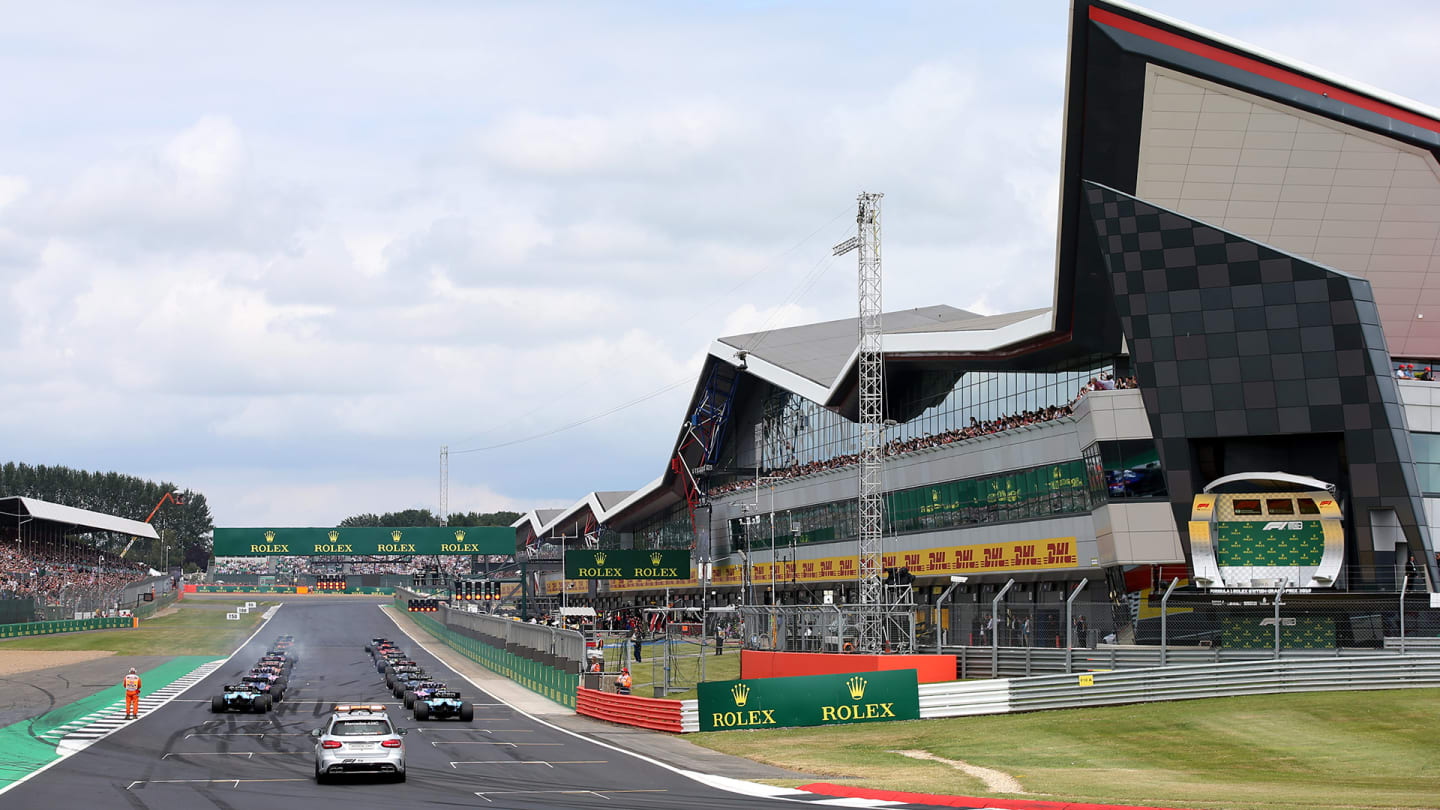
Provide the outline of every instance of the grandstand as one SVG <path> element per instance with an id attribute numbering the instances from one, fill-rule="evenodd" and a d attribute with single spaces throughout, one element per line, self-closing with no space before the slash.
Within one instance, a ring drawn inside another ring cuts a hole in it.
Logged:
<path id="1" fill-rule="evenodd" d="M 144 564 L 130 561 L 96 548 L 95 534 L 159 539 L 155 529 L 148 523 L 19 496 L 0 498 L 0 623 L 20 622 L 41 618 L 70 618 L 76 614 L 110 611 L 136 600 L 124 596 L 149 579 L 161 576 Z"/>
<path id="2" fill-rule="evenodd" d="M 964 576 L 941 620 L 944 641 L 977 643 L 1006 632 L 1031 644 L 1056 644 L 1074 629 L 1084 642 L 1132 639 L 1162 587 L 1176 579 L 1199 599 L 1223 589 L 1304 587 L 1299 597 L 1321 600 L 1440 584 L 1433 540 L 1440 503 L 1440 397 L 1430 370 L 1440 359 L 1440 292 L 1440 111 L 1120 2 L 1075 0 L 1071 23 L 1054 295 L 1050 308 L 986 316 L 940 304 L 883 315 L 886 413 L 885 566 L 907 569 L 921 622 L 952 576 Z M 532 511 L 515 523 L 517 549 L 537 563 L 546 591 L 561 592 L 557 560 L 562 548 L 692 548 L 692 578 L 673 582 L 588 581 L 565 586 L 569 598 L 610 610 L 657 604 L 700 605 L 700 562 L 714 560 L 708 605 L 843 602 L 856 597 L 857 320 L 844 319 L 716 339 L 703 362 L 680 430 L 657 478 L 630 492 L 590 492 L 566 510 Z M 1209 532 L 1207 485 L 1235 476 L 1265 481 L 1305 480 L 1311 493 L 1281 492 L 1271 506 L 1324 505 L 1325 565 L 1276 552 L 1276 524 L 1313 546 L 1322 526 L 1305 515 L 1261 509 L 1252 535 L 1221 534 L 1219 563 L 1206 535 L 1203 560 L 1192 554 L 1191 530 Z M 991 615 L 991 602 L 1013 578 L 1001 615 Z M 1086 582 L 1071 620 L 1060 608 Z"/>

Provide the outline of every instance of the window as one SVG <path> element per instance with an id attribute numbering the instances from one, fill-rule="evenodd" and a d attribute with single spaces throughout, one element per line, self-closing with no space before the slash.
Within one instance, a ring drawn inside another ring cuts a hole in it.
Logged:
<path id="1" fill-rule="evenodd" d="M 1278 516 L 1291 515 L 1295 514 L 1294 502 L 1288 498 L 1278 498 L 1274 499 L 1266 499 L 1266 508 L 1269 515 L 1274 516 Z"/>
<path id="2" fill-rule="evenodd" d="M 1410 433 L 1418 480 L 1422 492 L 1428 495 L 1440 495 L 1440 433 Z"/>
<path id="3" fill-rule="evenodd" d="M 330 734 L 337 737 L 388 735 L 392 733 L 388 721 L 382 720 L 340 720 L 333 724 Z"/>
<path id="4" fill-rule="evenodd" d="M 1298 498 L 1299 513 L 1303 515 L 1319 515 L 1320 511 L 1313 500 L 1309 498 Z"/>
<path id="5" fill-rule="evenodd" d="M 1234 513 L 1238 516 L 1259 516 L 1262 514 L 1261 509 L 1261 503 L 1259 499 L 1247 499 L 1243 500 L 1236 500 L 1232 502 Z"/>
<path id="6" fill-rule="evenodd" d="M 1158 454 L 1153 441 L 1147 440 L 1099 441 L 1085 452 L 1085 456 L 1091 475 L 1099 478 L 1104 488 L 1105 497 L 1110 501 L 1144 498 L 1161 498 L 1167 496 L 1167 489 Z"/>

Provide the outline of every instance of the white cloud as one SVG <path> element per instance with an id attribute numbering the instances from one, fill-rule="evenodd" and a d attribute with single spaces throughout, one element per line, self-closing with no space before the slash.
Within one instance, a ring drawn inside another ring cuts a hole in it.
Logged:
<path id="1" fill-rule="evenodd" d="M 445 3 L 351 9 L 338 27 L 334 9 L 259 2 L 219 27 L 200 9 L 143 18 L 99 5 L 81 30 L 64 10 L 34 4 L 6 21 L 28 44 L 0 53 L 0 71 L 28 79 L 0 88 L 0 396 L 9 457 L 106 469 L 149 470 L 206 491 L 221 522 L 327 523 L 347 514 L 427 504 L 434 495 L 435 450 L 545 439 L 452 458 L 452 499 L 460 509 L 567 503 L 588 490 L 636 486 L 658 475 L 690 388 L 688 383 L 587 426 L 552 434 L 553 430 L 693 375 L 713 337 L 854 315 L 854 258 L 829 260 L 830 246 L 852 232 L 855 193 L 885 191 L 885 301 L 890 310 L 941 303 L 988 312 L 1047 305 L 1051 296 L 1066 20 L 1063 8 L 999 7 L 978 26 L 968 8 L 770 7 L 736 13 L 731 6 L 571 6 L 563 16 L 522 5 L 484 9 Z M 1311 4 L 1304 18 L 1235 1 L 1160 0 L 1169 12 L 1437 104 L 1440 99 L 1430 53 L 1438 16 L 1425 4 L 1355 23 L 1351 6 Z M 1346 47 L 1351 31 L 1387 47 Z"/>

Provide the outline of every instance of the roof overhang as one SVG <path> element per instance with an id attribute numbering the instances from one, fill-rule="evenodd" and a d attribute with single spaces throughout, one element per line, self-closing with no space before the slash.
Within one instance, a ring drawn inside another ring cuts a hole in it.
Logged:
<path id="1" fill-rule="evenodd" d="M 22 496 L 12 496 L 0 499 L 0 511 L 7 514 L 27 516 L 33 519 L 93 531 L 111 532 L 150 539 L 159 539 L 156 529 L 149 523 L 52 503 Z"/>

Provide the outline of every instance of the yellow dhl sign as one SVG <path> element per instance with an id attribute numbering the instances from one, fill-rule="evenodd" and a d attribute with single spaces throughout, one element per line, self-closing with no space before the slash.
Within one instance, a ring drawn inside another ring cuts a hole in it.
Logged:
<path id="1" fill-rule="evenodd" d="M 907 567 L 915 576 L 926 576 L 1071 568 L 1078 565 L 1077 540 L 1073 537 L 935 548 L 893 553 L 883 555 L 883 567 Z M 852 580 L 856 578 L 858 562 L 854 555 L 777 563 L 773 578 L 778 581 L 817 582 Z M 653 589 L 657 586 L 682 587 L 699 585 L 695 569 L 691 569 L 689 578 L 682 580 L 610 580 L 609 591 Z M 743 580 L 741 566 L 717 566 L 712 575 L 713 585 L 739 585 Z M 761 584 L 772 579 L 772 563 L 752 565 L 752 580 Z M 547 592 L 558 593 L 560 584 L 556 582 L 547 583 Z"/>

